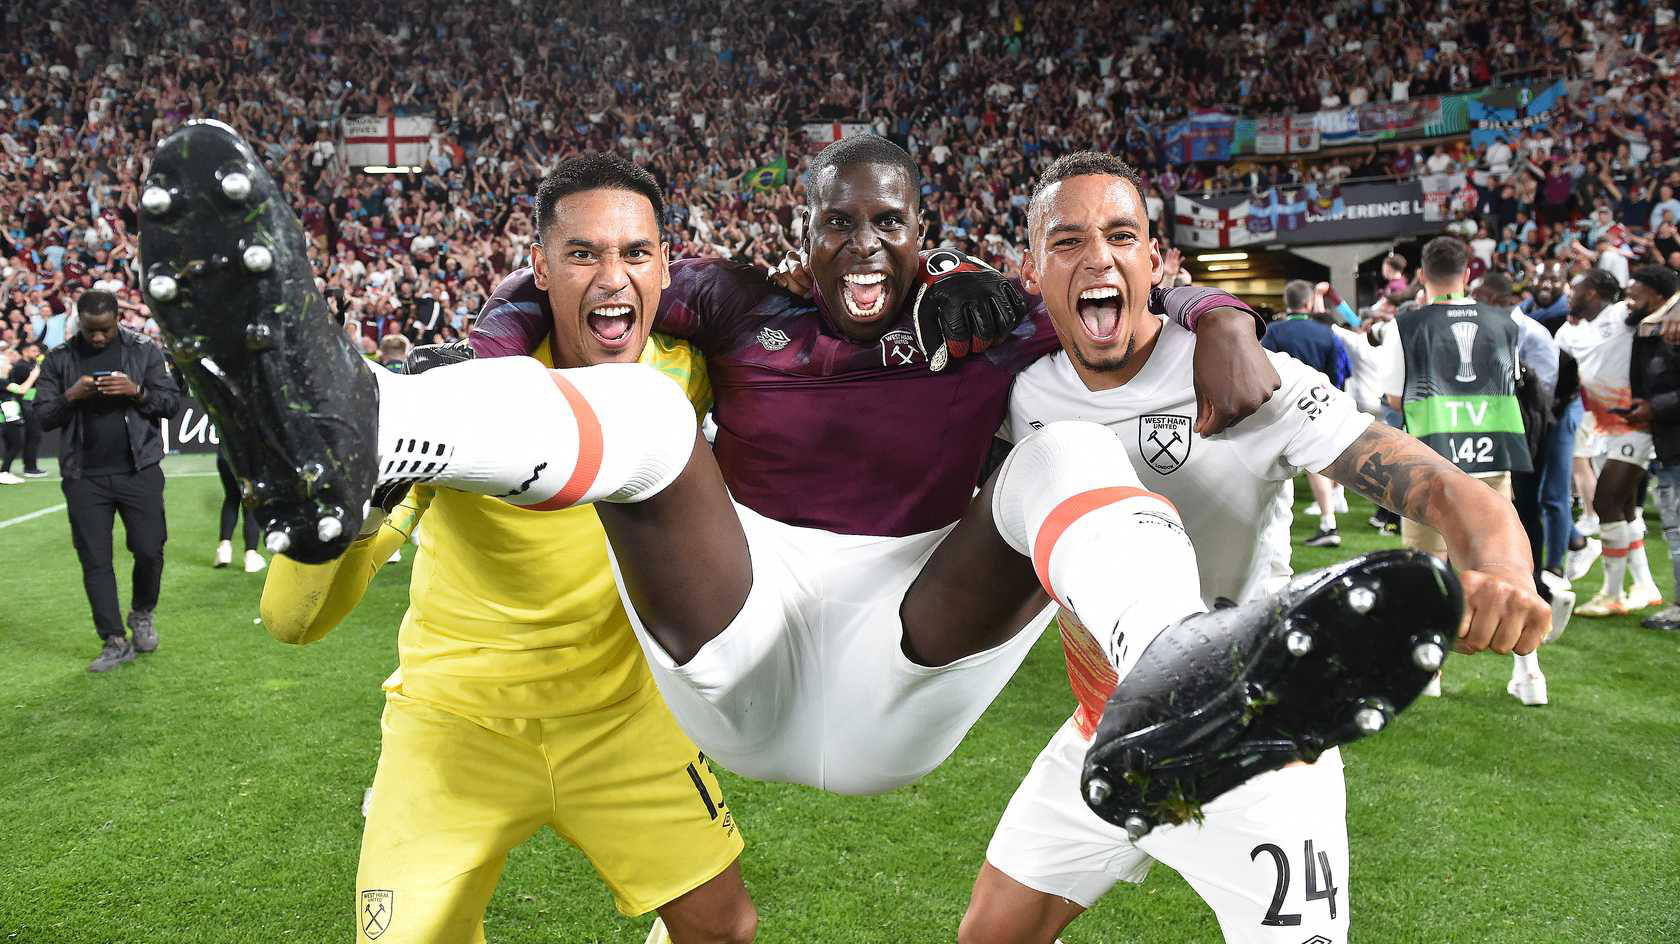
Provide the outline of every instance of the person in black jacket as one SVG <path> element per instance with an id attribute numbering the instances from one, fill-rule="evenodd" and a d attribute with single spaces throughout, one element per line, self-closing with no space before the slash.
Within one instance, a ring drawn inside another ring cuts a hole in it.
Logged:
<path id="1" fill-rule="evenodd" d="M 1651 468 L 1656 481 L 1655 494 L 1675 575 L 1680 577 L 1680 347 L 1665 340 L 1665 326 L 1673 337 L 1673 322 L 1680 322 L 1680 305 L 1669 304 L 1680 289 L 1680 274 L 1663 265 L 1649 265 L 1636 268 L 1630 274 L 1627 296 L 1630 311 L 1644 319 L 1635 332 L 1630 370 L 1631 402 L 1627 416 L 1630 425 L 1651 432 L 1656 459 Z M 1641 621 L 1648 628 L 1680 631 L 1680 607 L 1673 602 Z"/>
<path id="2" fill-rule="evenodd" d="M 161 421 L 174 415 L 179 403 L 179 389 L 167 370 L 161 347 L 144 336 L 119 326 L 116 297 L 110 293 L 91 289 L 77 299 L 77 333 L 47 354 L 38 377 L 36 406 L 43 429 L 60 429 L 60 468 L 74 545 L 80 560 L 95 627 L 103 642 L 101 654 L 88 665 L 90 671 L 103 672 L 134 659 L 135 653 L 155 651 L 158 641 L 152 615 L 159 598 L 166 534 L 161 463 L 164 454 Z M 121 514 L 134 564 L 128 640 L 121 618 L 112 559 L 112 519 Z"/>

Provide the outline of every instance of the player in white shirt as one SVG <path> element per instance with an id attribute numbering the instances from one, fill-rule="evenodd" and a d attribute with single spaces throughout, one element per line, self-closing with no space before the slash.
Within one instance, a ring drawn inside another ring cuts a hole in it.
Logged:
<path id="1" fill-rule="evenodd" d="M 1569 324 L 1559 331 L 1556 341 L 1577 362 L 1585 407 L 1599 433 L 1605 437 L 1606 459 L 1599 472 L 1592 505 L 1598 519 L 1604 566 L 1604 585 L 1600 592 L 1574 612 L 1585 617 L 1606 617 L 1662 604 L 1662 598 L 1651 574 L 1643 540 L 1645 524 L 1637 506 L 1638 488 L 1652 454 L 1652 435 L 1629 424 L 1626 413 L 1633 404 L 1630 375 L 1634 326 L 1630 321 L 1630 302 L 1617 300 L 1621 293 L 1613 278 L 1601 269 L 1591 269 L 1571 289 Z M 1632 589 L 1624 589 L 1624 577 L 1633 575 Z"/>
<path id="2" fill-rule="evenodd" d="M 1003 435 L 1016 440 L 1064 419 L 1103 423 L 1120 439 L 1144 489 L 1170 501 L 1195 547 L 1204 602 L 1252 600 L 1288 583 L 1288 535 L 1277 528 L 1279 491 L 1299 471 L 1314 470 L 1440 529 L 1462 562 L 1466 614 L 1457 649 L 1533 650 L 1549 622 L 1547 607 L 1533 590 L 1527 540 L 1510 504 L 1452 466 L 1423 444 L 1364 415 L 1321 374 L 1284 355 L 1272 355 L 1283 386 L 1261 410 L 1216 438 L 1193 433 L 1195 336 L 1155 318 L 1137 298 L 1102 307 L 1088 300 L 1105 286 L 1161 277 L 1161 258 L 1146 233 L 1134 172 L 1113 157 L 1084 152 L 1057 160 L 1038 183 L 1029 215 L 1030 246 L 1022 282 L 1044 297 L 1064 350 L 1040 360 L 1017 378 Z M 1154 860 L 1176 868 L 1214 909 L 1227 941 L 1299 944 L 1306 939 L 1345 943 L 1348 923 L 1347 850 L 1341 760 L 1333 748 L 1313 763 L 1264 773 L 1201 807 L 1202 823 L 1161 827 L 1139 839 L 1096 814 L 1081 797 L 1082 764 L 1088 779 L 1121 697 L 1109 703 L 1089 761 L 1086 757 L 1103 703 L 1118 680 L 1111 646 L 1062 611 L 1060 626 L 1078 708 L 1042 752 L 1002 816 L 959 933 L 961 944 L 1046 944 L 1118 881 L 1140 882 Z M 1405 607 L 1405 601 L 1372 599 L 1369 607 Z M 1481 626 L 1502 628 L 1498 641 L 1481 637 Z"/>

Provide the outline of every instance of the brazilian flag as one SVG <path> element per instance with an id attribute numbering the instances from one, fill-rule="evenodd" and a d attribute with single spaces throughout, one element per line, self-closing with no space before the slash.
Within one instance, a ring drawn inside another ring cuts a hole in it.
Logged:
<path id="1" fill-rule="evenodd" d="M 748 190 L 767 191 L 785 183 L 787 179 L 788 167 L 787 158 L 783 156 L 772 162 L 744 173 L 738 179 L 738 189 L 744 191 Z"/>

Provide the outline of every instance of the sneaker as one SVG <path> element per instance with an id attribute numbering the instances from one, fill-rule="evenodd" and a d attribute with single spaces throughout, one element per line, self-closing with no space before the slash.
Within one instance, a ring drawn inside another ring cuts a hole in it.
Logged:
<path id="1" fill-rule="evenodd" d="M 1249 603 L 1190 616 L 1164 630 L 1146 649 L 1107 704 L 1083 766 L 1081 793 L 1096 814 L 1138 838 L 1156 826 L 1199 818 L 1201 806 L 1262 772 L 1317 758 L 1324 750 L 1379 731 L 1415 699 L 1445 659 L 1463 610 L 1462 590 L 1454 573 L 1438 558 L 1414 551 L 1382 551 L 1297 577 L 1282 591 Z"/>
<path id="2" fill-rule="evenodd" d="M 1585 576 L 1602 553 L 1602 543 L 1597 537 L 1589 537 L 1582 548 L 1568 550 L 1566 558 L 1565 577 L 1572 582 L 1580 579 Z"/>
<path id="3" fill-rule="evenodd" d="M 316 288 L 303 230 L 260 159 L 227 125 L 215 120 L 190 120 L 158 145 L 141 197 L 140 245 L 145 296 L 174 360 L 217 427 L 232 466 L 260 520 L 266 522 L 268 547 L 304 563 L 322 563 L 340 556 L 357 535 L 376 474 L 377 391 L 372 371 L 338 326 Z"/>
<path id="4" fill-rule="evenodd" d="M 49 473 L 45 470 L 37 469 L 24 469 L 22 473 L 25 478 L 38 478 L 47 476 Z"/>
<path id="5" fill-rule="evenodd" d="M 1303 513 L 1307 516 L 1316 518 L 1320 516 L 1321 512 L 1319 504 L 1315 501 L 1307 506 Z"/>
<path id="6" fill-rule="evenodd" d="M 1508 683 L 1507 692 L 1527 706 L 1544 706 L 1548 704 L 1547 686 L 1545 676 L 1538 672 L 1522 674 L 1514 674 Z"/>
<path id="7" fill-rule="evenodd" d="M 257 551 L 253 549 L 249 549 L 245 551 L 244 560 L 244 569 L 246 573 L 254 573 L 263 571 L 266 567 L 266 562 L 262 555 Z"/>
<path id="8" fill-rule="evenodd" d="M 1424 687 L 1419 693 L 1421 697 L 1432 697 L 1437 698 L 1442 697 L 1442 674 L 1437 671 L 1429 680 Z"/>
<path id="9" fill-rule="evenodd" d="M 215 552 L 213 563 L 213 568 L 224 568 L 230 565 L 232 560 L 233 550 L 232 545 L 230 540 L 224 540 L 219 543 Z"/>
<path id="10" fill-rule="evenodd" d="M 124 636 L 106 638 L 99 656 L 89 663 L 87 667 L 88 671 L 98 673 L 108 672 L 120 665 L 133 661 L 135 657 L 135 649 Z"/>
<path id="11" fill-rule="evenodd" d="M 1574 609 L 1574 614 L 1590 618 L 1601 618 L 1628 614 L 1627 604 L 1622 600 L 1612 599 L 1608 594 L 1600 593 L 1585 604 L 1579 605 Z"/>
<path id="12" fill-rule="evenodd" d="M 1680 606 L 1669 604 L 1657 612 L 1641 620 L 1640 625 L 1645 628 L 1659 630 L 1680 630 Z"/>
<path id="13" fill-rule="evenodd" d="M 1600 522 L 1596 515 L 1583 514 L 1575 523 L 1575 530 L 1585 537 L 1594 537 L 1600 534 Z"/>
<path id="14" fill-rule="evenodd" d="M 1349 509 L 1346 497 L 1345 491 L 1342 487 L 1338 487 L 1334 490 L 1333 497 L 1333 511 L 1337 514 L 1344 514 L 1348 513 Z"/>
<path id="15" fill-rule="evenodd" d="M 1541 578 L 1550 594 L 1551 628 L 1543 643 L 1551 643 L 1561 636 L 1566 628 L 1575 608 L 1576 597 L 1569 582 L 1549 571 L 1541 571 Z"/>
<path id="16" fill-rule="evenodd" d="M 399 545 L 392 553 L 385 563 L 389 564 L 400 563 L 402 559 L 401 548 Z"/>
<path id="17" fill-rule="evenodd" d="M 0 472 L 0 485 L 16 485 L 24 483 L 24 479 L 10 472 Z"/>
<path id="18" fill-rule="evenodd" d="M 1320 529 L 1315 535 L 1304 542 L 1307 547 L 1340 547 L 1341 541 L 1337 529 Z"/>
<path id="19" fill-rule="evenodd" d="M 1654 583 L 1642 584 L 1636 584 L 1629 590 L 1625 601 L 1629 611 L 1644 609 L 1655 606 L 1662 606 L 1664 602 L 1660 589 Z"/>
<path id="20" fill-rule="evenodd" d="M 134 650 L 141 653 L 152 653 L 158 648 L 158 636 L 153 621 L 153 614 L 149 611 L 134 610 L 129 613 L 127 624 L 132 633 Z"/>

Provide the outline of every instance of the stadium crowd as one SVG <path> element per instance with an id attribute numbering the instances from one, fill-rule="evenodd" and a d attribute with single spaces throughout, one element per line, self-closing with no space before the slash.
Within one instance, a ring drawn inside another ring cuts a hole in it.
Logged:
<path id="1" fill-rule="evenodd" d="M 670 191 L 673 255 L 720 255 L 770 265 L 802 238 L 801 121 L 863 117 L 922 161 L 929 243 L 962 247 L 1007 269 L 1018 265 L 1028 181 L 1050 157 L 1091 145 L 1125 156 L 1146 172 L 1156 222 L 1175 192 L 1261 185 L 1273 177 L 1398 176 L 1472 168 L 1483 194 L 1477 255 L 1524 282 L 1536 261 L 1609 240 L 1620 252 L 1673 254 L 1680 246 L 1662 214 L 1673 209 L 1676 177 L 1673 14 L 1632 3 L 1497 2 L 1480 12 L 1446 12 L 1423 0 L 1352 0 L 1309 7 L 1268 2 L 1081 9 L 1064 0 L 1024 6 L 999 0 L 827 8 L 822 29 L 799 30 L 779 4 L 750 0 L 694 7 L 568 7 L 528 0 L 493 18 L 438 0 L 396 8 L 373 3 L 232 4 L 213 12 L 178 0 L 53 4 L 30 0 L 2 13 L 8 53 L 0 63 L 0 340 L 62 342 L 67 300 L 88 287 L 116 292 L 126 325 L 149 330 L 136 282 L 135 204 L 148 145 L 188 116 L 217 115 L 262 147 L 317 242 L 321 276 L 370 336 L 453 337 L 501 276 L 519 264 L 533 236 L 528 195 L 551 163 L 581 149 L 618 149 L 655 170 Z M 1151 131 L 1193 110 L 1217 106 L 1248 115 L 1460 91 L 1531 74 L 1569 75 L 1584 84 L 1552 125 L 1508 145 L 1386 145 L 1303 161 L 1171 166 Z M 419 177 L 365 175 L 344 169 L 335 144 L 337 122 L 348 114 L 434 114 L 439 132 L 431 166 Z M 742 188 L 741 174 L 787 156 L 788 175 L 765 189 Z M 1101 36 L 1134 36 L 1131 47 L 1101 47 Z"/>

